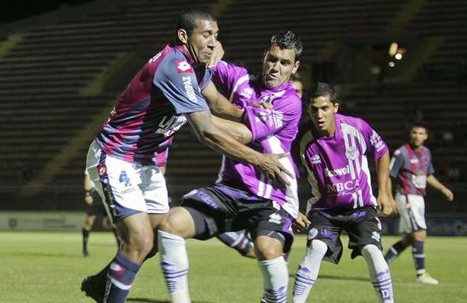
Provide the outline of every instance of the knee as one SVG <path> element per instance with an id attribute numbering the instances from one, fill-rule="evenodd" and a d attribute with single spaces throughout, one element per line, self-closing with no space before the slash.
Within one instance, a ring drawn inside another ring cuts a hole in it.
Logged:
<path id="1" fill-rule="evenodd" d="M 283 245 L 278 239 L 270 238 L 265 236 L 261 236 L 256 239 L 254 246 L 256 250 L 256 255 L 259 260 L 271 260 L 282 256 L 283 252 Z"/>
<path id="2" fill-rule="evenodd" d="M 322 259 L 325 255 L 328 249 L 327 244 L 324 242 L 320 240 L 312 240 L 308 248 L 307 249 L 307 254 L 311 255 L 315 255 L 320 257 Z"/>
<path id="3" fill-rule="evenodd" d="M 195 229 L 195 225 L 193 220 L 189 212 L 185 208 L 181 207 L 176 207 L 171 209 L 158 226 L 158 229 L 165 232 L 179 236 L 185 238 L 193 237 Z"/>

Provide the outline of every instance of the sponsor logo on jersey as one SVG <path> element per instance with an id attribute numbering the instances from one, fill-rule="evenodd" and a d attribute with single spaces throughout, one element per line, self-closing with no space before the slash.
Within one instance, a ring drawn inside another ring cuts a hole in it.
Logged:
<path id="1" fill-rule="evenodd" d="M 185 60 L 175 60 L 177 71 L 179 73 L 192 73 L 194 72 L 192 66 Z"/>
<path id="2" fill-rule="evenodd" d="M 339 182 L 331 184 L 326 185 L 327 191 L 329 193 L 339 193 L 345 191 L 352 191 L 358 187 L 358 180 L 348 180 L 350 181 L 343 182 Z"/>
<path id="3" fill-rule="evenodd" d="M 194 103 L 197 103 L 198 101 L 196 97 L 193 85 L 191 79 L 191 77 L 187 76 L 183 76 L 182 79 L 185 91 L 186 94 L 189 100 Z"/>
<path id="4" fill-rule="evenodd" d="M 330 170 L 327 168 L 325 168 L 324 173 L 325 171 L 325 176 L 329 177 L 342 176 L 350 174 L 350 169 L 349 165 L 346 165 L 346 166 L 342 168 L 338 168 L 334 170 Z"/>
<path id="5" fill-rule="evenodd" d="M 321 163 L 321 159 L 320 159 L 319 155 L 315 155 L 311 157 L 310 162 L 313 164 L 319 164 Z"/>

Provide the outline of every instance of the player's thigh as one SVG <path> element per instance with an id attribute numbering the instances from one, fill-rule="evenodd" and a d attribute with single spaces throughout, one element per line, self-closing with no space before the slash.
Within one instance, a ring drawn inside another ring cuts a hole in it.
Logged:
<path id="1" fill-rule="evenodd" d="M 154 166 L 141 166 L 139 174 L 140 174 L 141 181 L 140 188 L 143 193 L 145 202 L 147 206 L 147 212 L 150 214 L 166 214 L 169 210 L 168 192 L 166 184 L 165 178 L 162 172 L 158 167 Z"/>
<path id="2" fill-rule="evenodd" d="M 342 229 L 337 225 L 329 218 L 325 216 L 320 212 L 311 211 L 306 215 L 311 222 L 307 229 L 307 247 L 309 247 L 312 241 L 316 239 L 323 241 L 327 245 L 328 249 L 323 260 L 338 264 L 342 255 L 343 248 L 342 243 L 340 238 L 340 234 Z"/>
<path id="3" fill-rule="evenodd" d="M 403 232 L 409 233 L 420 230 L 426 230 L 427 227 L 425 217 L 425 206 L 424 197 L 417 195 L 412 195 L 396 194 L 395 198 L 399 208 L 400 216 L 400 231 Z"/>
<path id="4" fill-rule="evenodd" d="M 102 197 L 103 203 L 113 222 L 121 220 L 129 216 L 142 212 L 147 212 L 147 207 L 143 191 L 140 189 L 141 179 L 140 171 L 134 167 L 133 163 L 130 163 L 114 157 L 108 156 L 99 156 L 95 164 L 88 162 L 88 170 L 90 175 L 93 180 L 97 174 L 97 182 L 95 182 L 97 188 Z"/>
<path id="5" fill-rule="evenodd" d="M 372 209 L 368 209 L 367 215 L 363 218 L 359 219 L 354 222 L 350 222 L 345 229 L 347 231 L 349 238 L 349 243 L 348 247 L 353 250 L 352 253 L 352 259 L 356 256 L 361 254 L 361 250 L 364 246 L 369 244 L 373 244 L 382 250 L 381 233 L 382 229 L 382 225 L 380 220 L 377 216 L 377 211 Z"/>

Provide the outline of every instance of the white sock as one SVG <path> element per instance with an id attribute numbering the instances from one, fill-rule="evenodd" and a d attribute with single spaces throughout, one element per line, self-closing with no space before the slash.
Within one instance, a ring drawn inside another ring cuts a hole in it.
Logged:
<path id="1" fill-rule="evenodd" d="M 185 240 L 181 237 L 159 230 L 158 233 L 158 238 L 159 250 L 161 258 L 161 268 L 165 278 L 167 287 L 173 303 L 191 303 L 188 284 L 188 275 L 189 265 L 185 242 Z"/>
<path id="2" fill-rule="evenodd" d="M 258 262 L 263 278 L 263 286 L 264 290 L 262 302 L 271 303 L 287 303 L 288 272 L 287 264 L 282 255 L 276 259 L 260 261 Z"/>
<path id="3" fill-rule="evenodd" d="M 387 262 L 386 262 L 382 253 L 378 248 L 378 247 L 372 244 L 370 244 L 363 247 L 362 254 L 367 264 L 373 286 L 378 297 L 380 302 L 389 303 L 394 303 L 393 293 L 392 280 L 389 268 Z"/>
<path id="4" fill-rule="evenodd" d="M 306 254 L 299 265 L 296 275 L 294 284 L 293 295 L 293 303 L 305 303 L 310 291 L 314 284 L 318 276 L 320 268 L 321 262 L 327 251 L 328 247 L 323 241 L 319 240 L 313 240 L 310 245 L 306 250 Z"/>

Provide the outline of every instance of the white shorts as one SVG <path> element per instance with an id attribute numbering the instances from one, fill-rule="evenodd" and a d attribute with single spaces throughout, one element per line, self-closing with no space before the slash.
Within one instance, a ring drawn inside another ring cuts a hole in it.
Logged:
<path id="1" fill-rule="evenodd" d="M 395 199 L 398 205 L 400 216 L 400 231 L 403 232 L 409 233 L 420 230 L 426 230 L 427 228 L 425 217 L 425 204 L 424 197 L 419 195 L 408 195 L 397 193 Z M 408 203 L 406 202 L 408 197 Z"/>
<path id="2" fill-rule="evenodd" d="M 101 196 L 107 211 L 113 221 L 118 221 L 136 213 L 145 212 L 151 214 L 163 214 L 168 212 L 169 208 L 168 197 L 168 193 L 164 176 L 160 169 L 154 165 L 144 165 L 137 163 L 131 163 L 103 153 L 97 143 L 93 142 L 88 150 L 87 159 L 87 169 L 92 180 L 95 184 L 98 191 Z"/>

